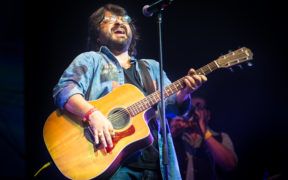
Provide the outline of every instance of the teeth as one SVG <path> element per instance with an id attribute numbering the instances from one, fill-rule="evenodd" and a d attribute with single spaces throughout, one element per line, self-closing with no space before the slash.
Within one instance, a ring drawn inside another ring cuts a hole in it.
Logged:
<path id="1" fill-rule="evenodd" d="M 123 30 L 118 30 L 120 29 L 116 30 L 115 29 L 114 33 L 120 33 L 124 34 L 126 32 Z"/>

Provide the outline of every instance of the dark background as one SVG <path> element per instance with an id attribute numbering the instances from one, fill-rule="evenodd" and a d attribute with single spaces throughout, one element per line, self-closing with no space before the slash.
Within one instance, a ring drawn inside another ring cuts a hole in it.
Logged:
<path id="1" fill-rule="evenodd" d="M 7 1 L 1 2 L 0 9 L 0 161 L 1 159 L 0 168 L 0 179 L 23 179 L 25 176 L 27 158 L 26 153 L 25 133 L 26 133 L 24 117 L 24 41 L 24 1 L 10 0 L 12 1 Z"/>
<path id="2" fill-rule="evenodd" d="M 250 48 L 254 54 L 253 67 L 244 66 L 243 71 L 236 66 L 233 73 L 226 69 L 220 69 L 208 75 L 208 81 L 194 94 L 205 97 L 212 112 L 212 119 L 210 125 L 214 130 L 227 132 L 232 138 L 239 161 L 237 172 L 239 179 L 264 179 L 265 177 L 282 176 L 288 171 L 287 140 L 287 85 L 286 72 L 287 24 L 285 5 L 274 2 L 250 1 L 192 1 L 176 0 L 163 12 L 163 22 L 162 27 L 164 68 L 170 79 L 174 81 L 186 75 L 187 71 L 192 67 L 196 69 L 205 65 L 231 50 L 235 50 L 243 46 Z M 141 0 L 130 0 L 106 1 L 102 0 L 62 1 L 51 0 L 31 3 L 12 1 L 8 6 L 15 9 L 3 24 L 5 37 L 10 37 L 11 41 L 1 38 L 2 42 L 19 42 L 14 47 L 13 55 L 18 51 L 17 57 L 21 57 L 13 71 L 7 70 L 8 74 L 20 73 L 16 67 L 23 66 L 25 94 L 21 85 L 23 75 L 18 80 L 18 90 L 22 88 L 22 94 L 25 98 L 25 106 L 19 109 L 10 111 L 3 111 L 9 117 L 18 119 L 15 112 L 21 113 L 25 107 L 24 119 L 16 124 L 27 124 L 17 128 L 23 131 L 22 135 L 16 134 L 25 148 L 23 159 L 14 148 L 4 153 L 3 160 L 12 166 L 2 166 L 5 171 L 1 177 L 15 179 L 27 177 L 31 179 L 34 173 L 51 160 L 44 144 L 42 133 L 43 126 L 50 113 L 56 109 L 52 99 L 52 89 L 65 69 L 78 54 L 86 50 L 87 24 L 88 17 L 98 8 L 107 2 L 116 3 L 126 8 L 131 17 L 135 17 L 141 40 L 137 43 L 138 58 L 146 58 L 159 59 L 158 46 L 158 31 L 155 17 L 148 18 L 143 16 L 141 12 L 143 6 L 155 1 Z M 42 171 L 36 179 L 65 179 L 53 164 Z M 12 147 L 7 141 L 3 141 L 3 149 Z M 2 96 L 7 97 L 8 91 L 3 91 Z M 6 43 L 3 52 L 8 52 Z M 11 76 L 6 76 L 5 80 L 11 80 Z M 20 158 L 11 160 L 11 156 Z"/>

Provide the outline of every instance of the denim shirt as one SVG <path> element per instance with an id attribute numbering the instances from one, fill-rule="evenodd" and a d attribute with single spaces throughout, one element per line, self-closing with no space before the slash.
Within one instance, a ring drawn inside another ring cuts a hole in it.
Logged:
<path id="1" fill-rule="evenodd" d="M 58 84 L 53 88 L 53 96 L 55 105 L 64 110 L 64 105 L 72 95 L 81 94 L 88 101 L 96 100 L 106 95 L 119 86 L 124 84 L 124 74 L 123 69 L 118 61 L 106 46 L 102 46 L 98 52 L 92 51 L 79 54 L 72 62 L 64 72 L 59 80 Z M 167 128 L 168 163 L 169 179 L 181 179 L 178 165 L 171 134 L 169 128 Z M 176 104 L 176 93 L 165 99 L 166 112 L 166 116 L 180 115 L 182 114 L 181 109 L 186 109 L 188 108 L 189 104 L 188 100 L 183 103 L 182 108 L 178 108 Z M 146 62 L 148 70 L 151 76 L 154 86 L 156 90 L 160 89 L 160 73 L 159 64 L 157 61 L 150 59 L 141 59 Z M 160 168 L 163 176 L 164 167 L 162 161 L 162 151 L 163 139 L 159 130 L 158 132 L 158 139 L 160 158 Z M 163 72 L 163 81 L 165 87 L 171 83 L 165 72 Z M 129 60 L 136 63 L 136 71 L 141 75 L 137 60 L 133 57 Z M 140 82 L 142 83 L 142 78 L 140 75 Z"/>

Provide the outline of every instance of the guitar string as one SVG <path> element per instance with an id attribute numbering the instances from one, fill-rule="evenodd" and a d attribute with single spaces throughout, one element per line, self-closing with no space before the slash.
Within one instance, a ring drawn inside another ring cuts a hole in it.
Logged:
<path id="1" fill-rule="evenodd" d="M 109 119 L 112 123 L 112 121 L 116 121 L 123 117 L 123 116 L 127 115 L 127 110 L 128 112 L 128 114 L 134 116 L 138 114 L 146 109 L 153 106 L 157 101 L 159 102 L 157 98 L 159 98 L 159 90 L 155 92 L 143 99 L 138 102 L 131 105 L 125 109 L 122 109 L 108 116 Z M 183 85 L 184 77 L 170 84 L 166 87 L 165 88 L 165 95 L 169 96 L 170 95 L 174 94 L 176 92 L 173 92 L 173 91 L 182 89 L 183 87 Z M 138 107 L 139 103 L 142 104 L 143 107 L 145 107 L 142 111 L 142 109 Z M 172 89 L 172 92 L 170 91 L 172 93 L 169 93 L 169 88 Z M 131 114 L 131 111 L 130 113 L 128 108 L 130 108 L 132 112 Z M 148 102 L 148 104 L 149 104 L 147 108 L 146 106 Z M 152 105 L 150 105 L 149 101 L 150 103 L 151 101 Z M 145 105 L 145 100 L 147 102 Z M 206 71 L 205 69 L 204 71 Z M 174 84 L 174 88 L 173 86 Z M 150 102 L 149 100 L 150 98 Z"/>
<path id="2" fill-rule="evenodd" d="M 123 117 L 123 116 L 128 114 L 134 116 L 138 114 L 146 109 L 153 106 L 157 101 L 159 102 L 157 98 L 159 98 L 159 90 L 155 92 L 146 97 L 138 102 L 131 105 L 125 109 L 122 109 L 118 111 L 113 114 L 109 115 L 110 121 L 116 121 Z M 175 93 L 174 90 L 179 90 L 183 88 L 183 85 L 184 77 L 170 84 L 164 89 L 165 93 L 165 97 L 169 96 Z M 210 63 L 196 70 L 197 75 L 198 74 L 202 74 L 203 72 L 205 76 L 206 75 L 218 68 L 216 64 L 214 62 L 210 62 Z M 169 87 L 171 91 L 172 90 L 170 94 L 169 92 Z M 150 102 L 152 102 L 152 105 L 150 105 Z M 142 111 L 142 109 L 141 106 L 144 107 Z M 129 107 L 130 109 L 131 112 L 129 112 Z M 147 103 L 149 105 L 146 107 Z M 139 107 L 138 105 L 140 105 L 140 109 Z M 236 55 L 235 55 L 236 57 L 238 56 Z M 154 99 L 155 101 L 152 100 Z"/>
<path id="3" fill-rule="evenodd" d="M 133 104 L 126 109 L 121 110 L 116 112 L 116 113 L 109 116 L 110 118 L 117 119 L 127 114 L 127 110 L 129 115 L 130 113 L 128 108 L 130 108 L 132 110 L 132 114 L 135 116 L 137 114 L 138 114 L 148 108 L 153 106 L 158 99 L 156 98 L 159 98 L 159 90 L 151 94 L 145 98 L 138 102 Z M 183 88 L 183 83 L 184 77 L 180 79 L 171 84 L 164 88 L 165 97 L 166 97 L 175 93 L 173 90 L 179 90 Z M 196 70 L 196 74 L 201 74 L 201 71 L 206 75 L 218 68 L 217 64 L 213 61 L 208 64 Z M 237 54 L 232 55 L 235 57 L 232 59 L 239 59 L 243 58 L 241 53 L 239 54 L 235 53 Z M 145 101 L 146 99 L 148 104 L 149 104 L 147 108 L 145 102 Z M 171 94 L 169 92 L 169 87 L 171 91 L 172 90 Z M 141 106 L 144 107 L 142 111 Z M 180 84 L 180 89 L 178 89 L 178 88 Z M 154 103 L 153 99 L 154 97 L 155 101 Z M 152 105 L 149 103 L 152 102 Z M 140 105 L 140 108 L 137 106 Z M 134 107 L 135 109 L 134 111 L 133 109 Z M 174 88 L 172 86 L 173 84 Z"/>

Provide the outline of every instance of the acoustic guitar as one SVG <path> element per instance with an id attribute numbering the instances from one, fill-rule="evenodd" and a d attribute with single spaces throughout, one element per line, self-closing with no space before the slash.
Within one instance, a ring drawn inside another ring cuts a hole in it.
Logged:
<path id="1" fill-rule="evenodd" d="M 111 122 L 115 131 L 115 135 L 113 138 L 113 148 L 100 146 L 96 145 L 91 131 L 89 125 L 83 124 L 81 119 L 70 113 L 59 109 L 55 110 L 47 119 L 44 126 L 43 131 L 44 140 L 48 150 L 53 160 L 57 167 L 63 175 L 70 179 L 107 179 L 113 175 L 121 165 L 124 160 L 131 154 L 152 144 L 153 138 L 148 127 L 149 111 L 154 105 L 160 102 L 161 95 L 159 90 L 145 97 L 139 89 L 129 84 L 125 84 L 120 86 L 105 96 L 95 101 L 89 101 L 92 105 L 98 108 Z M 206 75 L 220 68 L 228 68 L 245 62 L 249 63 L 253 55 L 250 49 L 244 47 L 224 55 L 204 66 L 196 70 L 196 74 Z M 164 96 L 168 97 L 185 87 L 184 77 L 164 87 Z"/>

